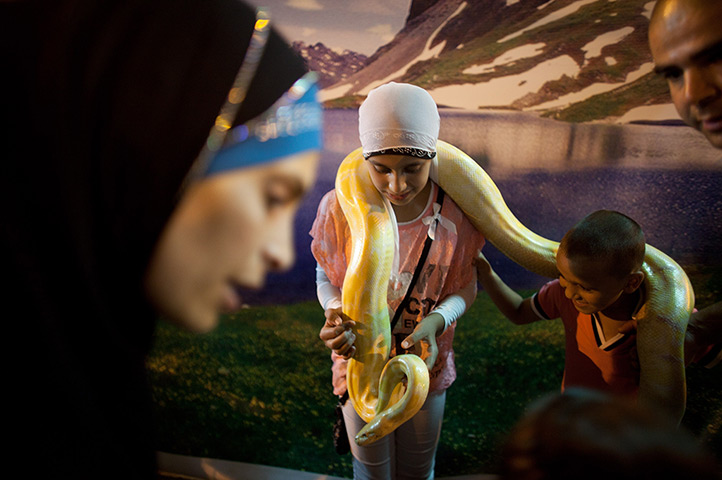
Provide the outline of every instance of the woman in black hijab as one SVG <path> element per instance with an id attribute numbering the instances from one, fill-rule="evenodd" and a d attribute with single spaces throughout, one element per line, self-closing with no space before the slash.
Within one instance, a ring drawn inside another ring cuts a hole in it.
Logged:
<path id="1" fill-rule="evenodd" d="M 236 287 L 260 287 L 267 271 L 287 267 L 293 260 L 290 228 L 300 197 L 313 181 L 320 140 L 320 110 L 301 59 L 247 6 L 235 0 L 192 0 L 64 1 L 52 0 L 3 3 L 0 24 L 5 82 L 2 194 L 2 265 L 9 288 L 5 288 L 6 325 L 7 411 L 18 423 L 7 434 L 12 447 L 7 457 L 24 475 L 81 478 L 154 478 L 155 459 L 150 400 L 144 361 L 150 348 L 157 312 L 197 332 L 212 328 L 220 311 L 240 305 Z"/>

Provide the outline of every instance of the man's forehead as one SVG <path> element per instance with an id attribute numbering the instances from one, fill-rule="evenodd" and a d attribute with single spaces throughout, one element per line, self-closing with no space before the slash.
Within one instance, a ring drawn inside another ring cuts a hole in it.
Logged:
<path id="1" fill-rule="evenodd" d="M 698 28 L 709 28 L 715 31 L 722 31 L 719 27 L 722 13 L 722 1 L 716 0 L 660 0 L 654 10 L 650 22 L 650 31 L 657 29 L 662 29 L 668 32 L 685 31 L 693 34 Z"/>
<path id="2" fill-rule="evenodd" d="M 710 47 L 722 41 L 722 29 L 720 25 L 722 18 L 722 2 L 708 0 L 702 3 L 692 0 L 668 0 L 662 5 L 660 10 L 656 10 L 650 24 L 650 46 L 656 63 L 674 62 L 678 60 L 690 60 L 693 56 Z"/>

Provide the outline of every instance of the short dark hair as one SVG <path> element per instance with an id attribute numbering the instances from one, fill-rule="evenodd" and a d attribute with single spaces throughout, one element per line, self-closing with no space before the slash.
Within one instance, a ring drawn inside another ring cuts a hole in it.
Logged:
<path id="1" fill-rule="evenodd" d="M 531 404 L 527 412 L 511 430 L 501 450 L 501 480 L 606 480 L 669 479 L 722 480 L 715 457 L 697 441 L 692 434 L 676 424 L 669 416 L 650 405 L 642 406 L 626 397 L 617 397 L 607 393 L 574 387 L 566 389 L 564 393 L 549 394 Z"/>
<path id="2" fill-rule="evenodd" d="M 640 269 L 644 260 L 646 243 L 644 234 L 639 224 L 629 217 L 619 212 L 610 210 L 598 210 L 586 216 L 564 235 L 559 247 L 568 258 L 583 258 L 604 261 L 608 266 L 608 273 L 616 277 L 621 278 Z"/>

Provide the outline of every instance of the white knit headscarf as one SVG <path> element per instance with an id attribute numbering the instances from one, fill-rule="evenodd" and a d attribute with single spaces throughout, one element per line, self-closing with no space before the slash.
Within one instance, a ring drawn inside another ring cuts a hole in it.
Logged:
<path id="1" fill-rule="evenodd" d="M 427 91 L 415 85 L 391 82 L 371 90 L 359 110 L 359 133 L 364 155 L 367 159 L 369 155 L 390 149 L 402 149 L 393 153 L 403 153 L 403 149 L 410 149 L 409 155 L 415 150 L 426 152 L 429 159 L 435 155 L 440 123 L 440 119 L 435 101 Z"/>

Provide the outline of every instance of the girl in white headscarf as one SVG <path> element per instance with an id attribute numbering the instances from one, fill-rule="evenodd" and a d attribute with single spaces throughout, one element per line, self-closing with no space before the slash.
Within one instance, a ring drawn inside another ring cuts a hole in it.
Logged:
<path id="1" fill-rule="evenodd" d="M 428 479 L 434 476 L 434 460 L 442 423 L 446 390 L 456 378 L 452 343 L 456 321 L 472 303 L 476 294 L 476 275 L 471 262 L 485 241 L 458 207 L 429 177 L 432 160 L 435 156 L 440 120 L 435 102 L 428 92 L 414 85 L 389 83 L 372 90 L 359 110 L 359 133 L 369 174 L 374 185 L 392 207 L 399 233 L 399 274 L 389 291 L 388 302 L 396 320 L 391 320 L 393 343 L 391 354 L 416 353 L 424 358 L 430 372 L 430 389 L 426 402 L 418 414 L 389 435 L 368 446 L 360 447 L 352 440 L 365 423 L 346 399 L 346 364 L 355 352 L 354 321 L 342 316 L 341 291 L 351 249 L 349 229 L 334 190 L 327 193 L 321 201 L 311 232 L 313 253 L 318 263 L 317 274 L 318 297 L 325 311 L 326 320 L 319 336 L 332 351 L 334 392 L 344 400 L 343 411 L 353 458 L 354 479 Z M 427 237 L 432 239 L 430 249 L 407 301 L 402 303 L 422 254 Z"/>

